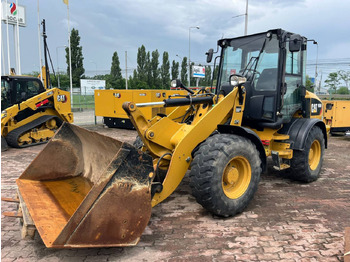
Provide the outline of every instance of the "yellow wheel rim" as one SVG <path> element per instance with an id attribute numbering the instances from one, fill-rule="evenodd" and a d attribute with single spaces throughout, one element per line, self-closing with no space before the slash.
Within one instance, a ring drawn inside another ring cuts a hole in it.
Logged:
<path id="1" fill-rule="evenodd" d="M 315 170 L 318 166 L 321 158 L 321 146 L 318 140 L 314 140 L 310 148 L 309 155 L 309 159 L 308 157 L 309 163 L 309 165 L 311 170 Z"/>
<path id="2" fill-rule="evenodd" d="M 228 198 L 232 199 L 236 199 L 240 197 L 244 194 L 248 187 L 250 183 L 251 179 L 251 167 L 248 160 L 242 156 L 239 156 L 232 158 L 226 166 L 223 173 L 222 180 L 222 187 L 225 194 Z"/>

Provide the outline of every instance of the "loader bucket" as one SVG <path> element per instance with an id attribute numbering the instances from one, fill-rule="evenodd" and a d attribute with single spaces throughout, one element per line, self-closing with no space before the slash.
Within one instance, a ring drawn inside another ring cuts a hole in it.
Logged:
<path id="1" fill-rule="evenodd" d="M 48 248 L 103 247 L 136 245 L 150 218 L 151 212 L 151 180 L 153 169 L 151 157 L 128 144 L 70 124 L 64 123 L 56 134 L 17 180 L 18 191 L 43 241 Z"/>

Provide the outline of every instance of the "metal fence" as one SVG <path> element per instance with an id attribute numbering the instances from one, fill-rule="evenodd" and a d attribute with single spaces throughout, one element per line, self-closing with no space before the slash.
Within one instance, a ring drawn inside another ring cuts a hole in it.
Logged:
<path id="1" fill-rule="evenodd" d="M 94 96 L 92 95 L 87 95 L 82 92 L 80 88 L 73 88 L 73 100 L 72 111 L 74 115 L 74 124 L 81 125 L 103 124 L 102 123 L 102 117 L 96 117 L 95 114 L 95 107 Z"/>

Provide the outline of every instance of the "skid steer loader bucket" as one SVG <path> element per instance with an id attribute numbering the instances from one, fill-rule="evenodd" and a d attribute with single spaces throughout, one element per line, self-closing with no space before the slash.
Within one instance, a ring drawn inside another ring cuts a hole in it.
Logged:
<path id="1" fill-rule="evenodd" d="M 54 248 L 127 246 L 136 245 L 150 218 L 151 212 L 151 180 L 153 169 L 151 156 L 137 150 L 131 145 L 78 127 L 65 122 L 56 134 L 17 180 L 18 191 L 42 239 L 47 247 Z"/>

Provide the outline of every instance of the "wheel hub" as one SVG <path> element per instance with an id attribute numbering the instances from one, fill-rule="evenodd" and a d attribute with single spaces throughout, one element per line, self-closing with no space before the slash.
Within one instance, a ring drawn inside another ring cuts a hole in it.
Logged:
<path id="1" fill-rule="evenodd" d="M 309 158 L 308 156 L 309 166 L 311 170 L 315 170 L 318 166 L 321 159 L 321 145 L 318 140 L 314 140 L 314 141 L 311 145 L 309 152 Z"/>
<path id="2" fill-rule="evenodd" d="M 237 168 L 236 168 L 233 166 L 232 166 L 227 173 L 224 174 L 224 183 L 227 184 L 234 185 L 232 184 L 236 183 L 239 177 L 239 174 Z"/>
<path id="3" fill-rule="evenodd" d="M 226 166 L 223 173 L 222 178 L 222 187 L 225 194 L 228 198 L 232 199 L 236 199 L 243 195 L 248 188 L 251 180 L 251 167 L 248 160 L 242 156 L 238 156 L 231 159 Z"/>

